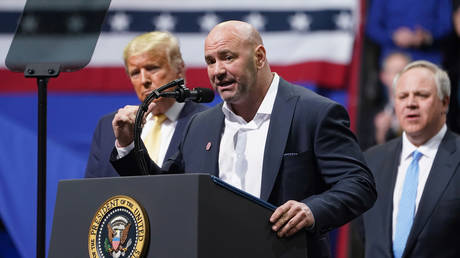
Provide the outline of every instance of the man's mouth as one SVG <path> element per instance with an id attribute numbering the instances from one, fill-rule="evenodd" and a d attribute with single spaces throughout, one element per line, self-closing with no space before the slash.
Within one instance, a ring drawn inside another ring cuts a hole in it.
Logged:
<path id="1" fill-rule="evenodd" d="M 421 116 L 418 114 L 408 114 L 407 116 L 406 114 L 406 119 L 411 120 L 419 118 Z"/>
<path id="2" fill-rule="evenodd" d="M 222 81 L 224 82 L 220 82 L 216 84 L 217 86 L 217 87 L 221 88 L 225 88 L 230 86 L 233 85 L 234 81 Z"/>

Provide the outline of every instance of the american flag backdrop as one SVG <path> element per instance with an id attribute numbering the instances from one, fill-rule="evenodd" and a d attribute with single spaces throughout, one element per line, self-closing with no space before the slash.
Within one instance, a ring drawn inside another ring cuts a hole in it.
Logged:
<path id="1" fill-rule="evenodd" d="M 48 85 L 48 143 L 47 244 L 51 231 L 52 217 L 58 180 L 83 177 L 92 134 L 99 117 L 125 105 L 138 103 L 123 69 L 122 53 L 124 46 L 135 36 L 148 31 L 157 30 L 170 31 L 179 39 L 182 53 L 187 68 L 186 79 L 187 87 L 210 87 L 204 60 L 204 40 L 209 30 L 219 22 L 233 19 L 246 21 L 252 24 L 261 32 L 272 70 L 289 81 L 303 85 L 331 98 L 348 107 L 352 120 L 356 100 L 356 86 L 353 79 L 356 55 L 356 42 L 360 31 L 362 6 L 359 0 L 234 0 L 230 1 L 204 0 L 112 0 L 103 28 L 90 63 L 82 70 L 70 73 L 63 73 L 57 78 L 51 79 Z M 35 257 L 36 160 L 37 88 L 35 80 L 25 79 L 23 74 L 10 72 L 4 64 L 25 0 L 0 0 L 0 89 L 0 144 L 4 147 L 0 154 L 0 215 L 21 255 L 25 257 Z M 68 15 L 67 26 L 76 31 L 87 22 L 74 15 Z M 40 28 L 40 19 L 30 16 L 22 29 Z M 336 257 L 344 257 L 340 250 Z"/>

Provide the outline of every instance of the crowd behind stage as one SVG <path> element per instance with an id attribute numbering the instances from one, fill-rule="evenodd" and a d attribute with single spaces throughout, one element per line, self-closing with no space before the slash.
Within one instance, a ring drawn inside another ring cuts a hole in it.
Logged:
<path id="1" fill-rule="evenodd" d="M 451 82 L 452 87 L 447 123 L 450 129 L 458 133 L 460 132 L 460 116 L 458 116 L 460 95 L 458 91 L 460 84 L 460 0 L 444 1 L 429 0 L 420 5 L 414 1 L 380 0 L 371 0 L 367 2 L 368 10 L 365 20 L 365 33 L 361 66 L 360 97 L 357 125 L 357 135 L 362 149 L 365 150 L 374 145 L 383 143 L 399 135 L 400 129 L 393 112 L 391 86 L 394 75 L 410 62 L 418 60 L 425 60 L 435 63 L 447 71 Z"/>

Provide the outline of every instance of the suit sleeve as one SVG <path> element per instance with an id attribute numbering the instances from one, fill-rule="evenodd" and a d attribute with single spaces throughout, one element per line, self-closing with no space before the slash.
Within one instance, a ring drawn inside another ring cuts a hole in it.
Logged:
<path id="1" fill-rule="evenodd" d="M 341 106 L 335 103 L 328 103 L 322 110 L 318 117 L 314 138 L 314 151 L 316 158 L 318 167 L 327 189 L 320 194 L 311 196 L 304 201 L 310 208 L 315 218 L 315 229 L 322 233 L 329 231 L 350 221 L 372 207 L 377 195 L 374 180 L 372 174 L 366 165 L 361 151 L 354 135 L 349 128 L 349 119 L 346 110 Z"/>
<path id="2" fill-rule="evenodd" d="M 100 162 L 106 162 L 106 159 L 101 158 L 102 148 L 102 131 L 103 129 L 102 120 L 103 119 L 99 120 L 96 128 L 93 134 L 93 138 L 92 140 L 90 152 L 85 172 L 85 178 L 99 177 L 98 172 L 102 170 L 102 163 Z"/>
<path id="3" fill-rule="evenodd" d="M 145 162 L 148 170 L 148 174 L 152 175 L 165 174 L 175 174 L 184 173 L 184 162 L 182 158 L 182 147 L 181 147 L 183 140 L 187 134 L 194 117 L 192 117 L 187 125 L 183 135 L 176 152 L 170 157 L 166 160 L 161 168 L 153 161 L 151 159 L 147 151 L 145 146 L 141 140 L 141 155 Z M 120 176 L 128 176 L 145 175 L 137 159 L 136 155 L 133 150 L 127 155 L 122 158 L 118 159 L 117 156 L 118 154 L 115 146 L 110 157 L 110 161 L 112 165 Z"/>
<path id="4" fill-rule="evenodd" d="M 110 161 L 112 165 L 120 176 L 134 176 L 145 175 L 139 163 L 134 150 L 130 151 L 127 155 L 119 159 L 117 158 L 118 152 L 114 146 L 110 157 Z M 141 140 L 142 147 L 141 145 L 141 152 L 140 156 L 144 159 L 145 163 L 147 166 L 148 174 L 154 175 L 163 173 L 160 168 L 156 164 L 155 162 L 151 160 L 145 147 Z"/>

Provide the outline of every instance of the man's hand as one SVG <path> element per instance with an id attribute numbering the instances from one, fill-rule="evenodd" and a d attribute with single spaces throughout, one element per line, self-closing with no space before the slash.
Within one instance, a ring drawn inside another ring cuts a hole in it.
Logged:
<path id="1" fill-rule="evenodd" d="M 402 48 L 406 48 L 411 47 L 414 43 L 415 39 L 415 35 L 409 28 L 405 27 L 400 27 L 402 28 L 398 28 L 393 34 L 393 40 L 396 45 Z"/>
<path id="2" fill-rule="evenodd" d="M 277 234 L 280 237 L 290 236 L 294 234 L 300 230 L 312 226 L 314 223 L 314 218 L 312 213 L 310 209 L 306 204 L 291 200 L 276 209 L 270 218 L 270 222 L 274 224 L 272 228 Z"/>
<path id="3" fill-rule="evenodd" d="M 456 7 L 458 8 L 454 11 L 453 16 L 453 22 L 455 30 L 458 38 L 459 36 L 460 38 L 460 7 Z"/>
<path id="4" fill-rule="evenodd" d="M 112 125 L 116 140 L 117 147 L 125 147 L 132 143 L 134 139 L 134 126 L 136 115 L 139 106 L 128 105 L 118 110 L 112 122 Z"/>
<path id="5" fill-rule="evenodd" d="M 433 39 L 432 34 L 428 31 L 421 27 L 417 27 L 415 31 L 415 39 L 414 46 L 419 47 L 423 46 L 424 45 L 430 45 L 433 43 Z"/>

